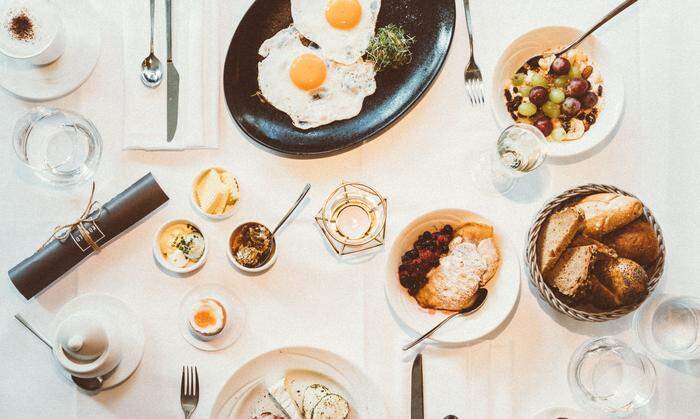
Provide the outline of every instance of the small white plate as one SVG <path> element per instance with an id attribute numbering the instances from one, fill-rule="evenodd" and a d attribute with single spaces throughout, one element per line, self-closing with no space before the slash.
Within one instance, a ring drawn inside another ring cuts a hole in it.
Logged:
<path id="1" fill-rule="evenodd" d="M 173 219 L 162 225 L 157 231 L 153 239 L 152 250 L 156 261 L 165 269 L 176 274 L 183 274 L 192 272 L 202 267 L 204 264 L 208 256 L 209 244 L 207 236 L 201 228 L 201 227 L 189 220 L 185 219 Z M 167 228 L 175 224 L 182 224 L 182 223 L 191 225 L 198 229 L 204 238 L 205 246 L 204 251 L 200 259 L 196 263 L 181 268 L 173 265 L 167 261 L 160 250 L 159 241 L 161 235 Z"/>
<path id="2" fill-rule="evenodd" d="M 191 186 L 191 190 L 190 199 L 191 203 L 197 212 L 204 217 L 215 220 L 222 220 L 231 217 L 238 206 L 238 202 L 230 206 L 227 206 L 228 209 L 222 214 L 210 214 L 202 209 L 199 204 L 195 191 L 196 187 L 204 175 L 212 169 L 216 170 L 219 173 L 225 172 L 232 173 L 232 172 L 222 167 L 217 166 L 213 167 L 209 167 L 203 170 L 195 177 Z M 240 185 L 236 179 L 237 184 L 240 192 Z"/>
<path id="3" fill-rule="evenodd" d="M 304 347 L 292 347 L 272 351 L 261 355 L 246 363 L 230 377 L 219 392 L 211 412 L 211 419 L 249 418 L 266 411 L 279 412 L 266 395 L 265 382 L 272 383 L 288 375 L 292 382 L 292 397 L 297 403 L 301 395 L 295 390 L 303 390 L 307 385 L 315 383 L 323 384 L 346 399 L 350 405 L 351 411 L 347 419 L 372 419 L 389 417 L 379 392 L 365 375 L 353 364 L 337 355 L 320 349 Z"/>
<path id="4" fill-rule="evenodd" d="M 232 291 L 227 288 L 217 284 L 203 284 L 189 291 L 183 299 L 180 305 L 178 318 L 179 324 L 179 329 L 184 339 L 194 347 L 206 351 L 216 351 L 224 349 L 235 343 L 241 335 L 244 329 L 246 321 L 246 312 L 245 307 Z M 226 312 L 227 320 L 224 329 L 217 336 L 210 340 L 203 340 L 199 339 L 191 332 L 189 324 L 189 318 L 193 306 L 199 301 L 206 298 L 212 298 L 220 302 Z"/>
<path id="5" fill-rule="evenodd" d="M 488 296 L 486 301 L 480 309 L 470 315 L 455 318 L 438 330 L 431 338 L 435 342 L 454 344 L 463 344 L 481 338 L 496 329 L 508 316 L 516 303 L 520 288 L 520 270 L 518 256 L 502 233 L 494 223 L 470 211 L 459 209 L 443 209 L 428 213 L 414 220 L 400 232 L 392 246 L 388 258 L 385 289 L 388 301 L 393 311 L 403 325 L 411 330 L 413 336 L 417 337 L 429 330 L 451 313 L 446 311 L 423 309 L 399 282 L 398 271 L 402 255 L 411 248 L 419 236 L 426 231 L 432 231 L 447 224 L 455 226 L 471 221 L 494 225 L 494 238 L 501 255 L 501 264 L 497 273 L 487 284 Z"/>
<path id="6" fill-rule="evenodd" d="M 121 348 L 122 357 L 116 369 L 105 378 L 100 391 L 107 390 L 120 384 L 129 378 L 139 365 L 143 355 L 145 343 L 144 329 L 140 319 L 121 299 L 104 294 L 85 294 L 74 299 L 65 304 L 55 317 L 51 329 L 51 336 L 55 336 L 58 326 L 70 315 L 80 312 L 93 312 L 97 311 L 111 320 L 117 329 Z M 72 382 L 70 374 L 59 365 L 59 369 L 68 380 Z"/>
<path id="7" fill-rule="evenodd" d="M 569 157 L 578 155 L 592 149 L 612 134 L 621 116 L 624 104 L 624 84 L 618 69 L 624 68 L 623 64 L 614 62 L 610 53 L 592 34 L 578 47 L 584 50 L 596 64 L 603 79 L 603 97 L 604 105 L 596 121 L 581 139 L 565 142 L 548 141 L 547 157 Z M 501 55 L 495 67 L 490 86 L 490 102 L 494 117 L 500 128 L 504 129 L 514 123 L 508 112 L 504 96 L 504 85 L 528 59 L 547 50 L 559 48 L 568 44 L 580 36 L 583 32 L 572 27 L 549 26 L 536 29 L 526 33 L 511 43 Z"/>
<path id="8" fill-rule="evenodd" d="M 49 101 L 66 95 L 72 92 L 82 85 L 90 76 L 98 61 L 101 51 L 100 17 L 89 0 L 73 0 L 55 2 L 59 8 L 63 22 L 66 42 L 64 53 L 54 62 L 44 66 L 37 66 L 4 56 L 0 53 L 0 86 L 19 98 L 31 101 Z"/>

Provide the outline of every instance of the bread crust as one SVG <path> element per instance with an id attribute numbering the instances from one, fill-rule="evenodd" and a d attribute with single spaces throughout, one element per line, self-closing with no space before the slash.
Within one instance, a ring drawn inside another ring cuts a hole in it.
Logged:
<path id="1" fill-rule="evenodd" d="M 605 236 L 603 240 L 607 245 L 614 249 L 622 257 L 634 260 L 642 265 L 650 265 L 657 259 L 660 254 L 660 246 L 655 231 L 649 222 L 644 218 L 639 218 L 633 222 Z"/>
<path id="2" fill-rule="evenodd" d="M 641 203 L 638 199 L 623 195 L 612 193 L 601 193 L 587 196 L 577 203 L 574 207 L 579 209 L 584 213 L 585 219 L 583 231 L 586 235 L 594 238 L 598 238 L 630 223 L 640 216 L 643 212 L 643 207 Z"/>
<path id="3" fill-rule="evenodd" d="M 628 305 L 640 302 L 648 295 L 648 275 L 642 266 L 632 260 L 624 258 L 619 258 L 614 260 L 606 259 L 602 259 L 596 263 L 596 274 L 602 284 L 608 288 L 620 301 L 621 305 Z"/>
<path id="4" fill-rule="evenodd" d="M 536 249 L 541 270 L 544 275 L 552 270 L 561 256 L 568 247 L 575 236 L 580 230 L 584 223 L 584 215 L 582 211 L 571 207 L 567 207 L 549 216 L 541 228 L 539 235 Z"/>

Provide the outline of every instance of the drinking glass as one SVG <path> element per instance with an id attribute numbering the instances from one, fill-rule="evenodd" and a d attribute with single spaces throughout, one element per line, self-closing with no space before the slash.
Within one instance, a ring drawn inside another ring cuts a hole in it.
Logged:
<path id="1" fill-rule="evenodd" d="M 511 190 L 519 178 L 537 169 L 546 159 L 547 140 L 540 130 L 529 124 L 514 124 L 503 130 L 498 138 L 495 149 L 481 154 L 478 162 L 472 169 L 472 178 L 478 188 L 485 192 L 494 190 L 503 194 Z"/>
<path id="2" fill-rule="evenodd" d="M 645 355 L 635 352 L 624 343 L 612 337 L 597 337 L 584 342 L 575 352 L 569 364 L 568 373 L 569 386 L 576 400 L 584 407 L 616 417 L 626 416 L 649 403 L 655 391 L 656 381 L 656 374 L 653 364 Z"/>
<path id="3" fill-rule="evenodd" d="M 44 107 L 36 107 L 19 119 L 16 124 L 13 137 L 13 143 L 16 154 L 25 165 L 31 168 L 38 177 L 47 182 L 54 185 L 69 185 L 76 184 L 89 179 L 93 176 L 101 158 L 102 150 L 102 139 L 97 129 L 90 121 L 75 113 L 62 110 Z"/>
<path id="4" fill-rule="evenodd" d="M 700 298 L 685 296 L 671 296 L 662 294 L 648 299 L 635 313 L 633 322 L 637 336 L 644 347 L 654 358 L 669 360 L 688 360 L 700 358 Z"/>

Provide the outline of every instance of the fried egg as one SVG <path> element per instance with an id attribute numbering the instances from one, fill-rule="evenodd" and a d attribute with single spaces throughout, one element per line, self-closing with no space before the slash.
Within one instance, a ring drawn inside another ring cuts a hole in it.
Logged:
<path id="1" fill-rule="evenodd" d="M 206 298 L 197 302 L 192 309 L 189 321 L 190 328 L 198 338 L 205 340 L 211 339 L 222 331 L 226 324 L 226 312 L 222 304 L 218 301 L 212 298 Z"/>
<path id="2" fill-rule="evenodd" d="M 325 52 L 326 56 L 335 61 L 345 64 L 352 64 L 362 57 L 365 52 L 374 33 L 378 14 L 381 4 L 380 0 L 291 0 L 291 12 L 294 24 L 297 29 L 304 37 L 320 46 Z"/>
<path id="3" fill-rule="evenodd" d="M 360 60 L 349 65 L 340 64 L 327 58 L 321 48 L 306 46 L 301 42 L 301 34 L 292 26 L 279 32 L 260 46 L 259 53 L 264 58 L 258 65 L 258 81 L 261 95 L 273 106 L 290 116 L 295 126 L 302 129 L 308 129 L 356 116 L 361 110 L 365 97 L 374 93 L 376 88 L 374 64 Z"/>

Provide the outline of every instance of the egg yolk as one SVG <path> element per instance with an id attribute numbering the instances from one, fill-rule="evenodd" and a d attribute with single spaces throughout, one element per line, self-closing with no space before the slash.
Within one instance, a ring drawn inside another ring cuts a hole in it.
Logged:
<path id="1" fill-rule="evenodd" d="M 201 309 L 195 313 L 194 320 L 197 325 L 202 328 L 215 325 L 217 320 L 211 310 L 207 309 Z"/>
<path id="2" fill-rule="evenodd" d="M 322 59 L 313 54 L 308 53 L 301 55 L 294 60 L 290 69 L 290 76 L 294 84 L 299 88 L 305 90 L 312 90 L 321 86 L 325 80 L 326 76 L 326 66 Z"/>
<path id="3" fill-rule="evenodd" d="M 362 13 L 362 8 L 358 0 L 330 0 L 327 5 L 326 12 L 326 18 L 330 25 L 336 29 L 347 30 L 354 28 L 360 21 Z"/>

